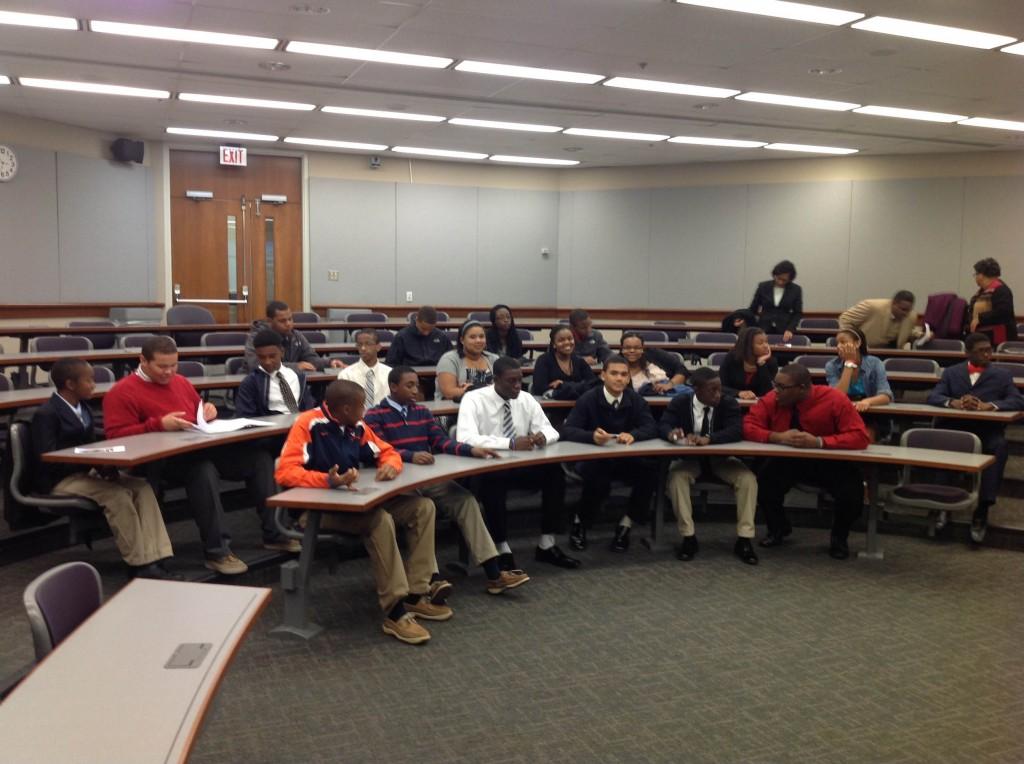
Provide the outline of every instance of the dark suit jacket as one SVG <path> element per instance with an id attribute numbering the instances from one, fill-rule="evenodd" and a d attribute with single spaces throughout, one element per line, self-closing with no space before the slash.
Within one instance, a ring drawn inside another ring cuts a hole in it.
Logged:
<path id="1" fill-rule="evenodd" d="M 624 390 L 622 400 L 618 408 L 614 410 L 606 399 L 603 384 L 587 391 L 577 400 L 561 431 L 562 438 L 569 441 L 588 443 L 593 443 L 593 433 L 599 427 L 610 433 L 615 434 L 626 432 L 631 433 L 636 441 L 649 440 L 657 437 L 657 426 L 646 401 L 629 387 Z"/>
<path id="2" fill-rule="evenodd" d="M 712 444 L 736 442 L 742 440 L 742 414 L 738 401 L 732 396 L 723 394 L 718 406 L 713 409 L 709 438 Z M 659 433 L 662 438 L 667 440 L 670 432 L 680 427 L 687 435 L 696 432 L 692 411 L 693 393 L 684 393 L 675 396 L 666 408 L 658 424 Z"/>
<path id="3" fill-rule="evenodd" d="M 268 408 L 270 385 L 272 381 L 269 375 L 257 367 L 247 375 L 238 388 L 235 398 L 235 414 L 240 417 L 250 417 L 267 416 L 275 413 Z M 305 373 L 297 371 L 300 392 L 297 401 L 300 411 L 306 411 L 316 406 L 306 382 Z"/>
<path id="4" fill-rule="evenodd" d="M 746 374 L 742 361 L 737 360 L 731 351 L 723 361 L 719 369 L 719 376 L 721 380 L 724 393 L 735 397 L 740 390 L 751 390 L 759 397 L 764 396 L 773 389 L 773 381 L 778 370 L 778 362 L 774 356 L 768 359 L 764 365 L 758 367 L 750 384 L 746 383 Z"/>
<path id="5" fill-rule="evenodd" d="M 944 369 L 941 379 L 928 396 L 927 402 L 932 405 L 945 407 L 950 400 L 961 398 L 964 394 L 971 394 L 984 402 L 993 403 L 999 410 L 1024 410 L 1024 398 L 1016 387 L 1011 373 L 1004 369 L 990 365 L 981 374 L 974 385 L 971 385 L 966 361 Z"/>
<path id="6" fill-rule="evenodd" d="M 69 475 L 89 471 L 81 465 L 50 463 L 42 462 L 40 458 L 43 453 L 88 444 L 98 439 L 92 427 L 93 418 L 86 402 L 82 404 L 87 415 L 87 425 L 83 424 L 58 394 L 54 393 L 48 401 L 38 408 L 31 421 L 33 455 L 35 463 L 33 470 L 33 488 L 40 493 L 51 493 L 55 485 Z"/>
<path id="7" fill-rule="evenodd" d="M 772 280 L 760 282 L 755 292 L 749 310 L 758 316 L 758 324 L 765 332 L 772 333 L 795 332 L 798 324 L 802 317 L 802 290 L 800 286 L 792 282 L 788 283 L 784 289 L 782 297 L 778 306 L 774 305 L 774 284 Z"/>

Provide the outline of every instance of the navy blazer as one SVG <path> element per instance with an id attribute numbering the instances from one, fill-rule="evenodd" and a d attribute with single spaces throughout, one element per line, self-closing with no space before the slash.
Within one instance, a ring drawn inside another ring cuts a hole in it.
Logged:
<path id="1" fill-rule="evenodd" d="M 235 414 L 240 417 L 250 417 L 267 416 L 275 413 L 268 408 L 270 384 L 271 380 L 270 376 L 260 368 L 256 368 L 241 382 L 235 397 Z M 299 394 L 297 401 L 300 411 L 305 411 L 311 409 L 316 405 L 308 388 L 305 376 L 301 371 L 296 371 L 299 382 Z"/>
<path id="2" fill-rule="evenodd" d="M 649 440 L 657 437 L 657 426 L 646 401 L 629 387 L 624 390 L 620 405 L 615 409 L 609 404 L 604 394 L 604 384 L 592 388 L 580 396 L 562 428 L 561 433 L 563 439 L 576 442 L 593 443 L 593 433 L 599 427 L 612 434 L 630 433 L 636 441 Z"/>
<path id="3" fill-rule="evenodd" d="M 48 401 L 38 408 L 31 420 L 32 448 L 35 463 L 33 469 L 33 489 L 40 493 L 51 493 L 56 485 L 66 477 L 73 474 L 87 472 L 89 468 L 79 464 L 65 464 L 41 462 L 41 455 L 48 452 L 87 444 L 98 440 L 93 427 L 93 416 L 86 401 L 81 404 L 87 420 L 85 425 L 55 391 Z"/>
<path id="4" fill-rule="evenodd" d="M 709 438 L 712 444 L 739 442 L 742 438 L 742 422 L 743 416 L 737 399 L 730 395 L 723 394 L 719 403 L 713 410 Z M 675 429 L 682 429 L 686 435 L 697 432 L 693 419 L 693 393 L 683 393 L 674 397 L 666 408 L 658 424 L 659 433 L 662 438 L 668 440 L 669 433 Z"/>
<path id="5" fill-rule="evenodd" d="M 788 330 L 794 333 L 802 317 L 802 290 L 800 286 L 792 282 L 786 285 L 778 307 L 774 303 L 774 281 L 770 280 L 758 283 L 749 310 L 758 316 L 758 326 L 768 333 L 782 333 Z"/>
<path id="6" fill-rule="evenodd" d="M 990 365 L 982 372 L 973 386 L 970 381 L 967 363 L 964 362 L 944 369 L 941 379 L 928 396 L 927 402 L 932 405 L 946 407 L 949 401 L 970 394 L 985 402 L 994 404 L 999 410 L 1024 410 L 1024 397 L 1016 387 L 1012 374 L 1005 369 Z"/>

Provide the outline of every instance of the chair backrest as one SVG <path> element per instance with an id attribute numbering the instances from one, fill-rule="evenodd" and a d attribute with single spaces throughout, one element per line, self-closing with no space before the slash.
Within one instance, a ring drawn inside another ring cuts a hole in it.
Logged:
<path id="1" fill-rule="evenodd" d="M 809 337 L 805 335 L 793 335 L 788 342 L 788 344 L 794 347 L 807 347 L 811 345 L 811 342 Z M 782 334 L 766 334 L 767 338 L 770 344 L 787 344 L 784 340 Z"/>
<path id="2" fill-rule="evenodd" d="M 982 445 L 978 436 L 971 432 L 938 428 L 911 428 L 904 432 L 900 441 L 900 447 L 908 447 L 977 454 L 982 452 Z M 969 474 L 963 473 L 952 474 L 947 470 L 943 470 L 940 463 L 933 468 L 913 468 L 906 466 L 902 467 L 900 483 L 906 485 L 916 480 L 936 484 L 960 483 L 967 486 L 966 490 L 974 495 L 980 488 L 980 473 Z"/>
<path id="3" fill-rule="evenodd" d="M 888 358 L 883 361 L 883 366 L 887 372 L 914 372 L 938 374 L 940 370 L 939 364 L 935 361 L 930 359 L 912 358 Z"/>
<path id="4" fill-rule="evenodd" d="M 1019 336 L 1024 336 L 1024 323 L 1022 323 L 1017 325 L 1017 331 Z"/>
<path id="5" fill-rule="evenodd" d="M 241 346 L 245 344 L 248 336 L 246 332 L 222 331 L 224 332 L 210 332 L 202 334 L 200 344 L 205 347 Z"/>
<path id="6" fill-rule="evenodd" d="M 486 323 L 490 321 L 490 311 L 473 311 L 468 314 L 467 320 L 477 321 Z"/>
<path id="7" fill-rule="evenodd" d="M 827 338 L 825 343 L 827 347 L 831 347 L 833 348 L 837 346 L 836 338 L 833 336 Z"/>
<path id="8" fill-rule="evenodd" d="M 150 333 L 136 333 L 121 336 L 118 341 L 120 347 L 125 349 L 132 348 L 140 348 L 149 339 L 157 335 Z"/>
<path id="9" fill-rule="evenodd" d="M 92 342 L 93 349 L 110 349 L 114 347 L 117 339 L 116 334 L 112 333 L 92 334 L 82 334 Z M 68 322 L 68 328 L 96 326 L 112 327 L 116 326 L 115 322 L 109 319 L 89 319 L 87 320 L 77 320 Z"/>
<path id="10" fill-rule="evenodd" d="M 33 338 L 30 342 L 30 350 L 34 352 L 82 351 L 94 349 L 92 343 L 86 336 L 62 336 L 44 336 Z"/>
<path id="11" fill-rule="evenodd" d="M 317 330 L 297 330 L 311 343 L 326 343 L 328 340 L 325 332 Z"/>
<path id="12" fill-rule="evenodd" d="M 727 343 L 734 344 L 737 339 L 737 334 L 728 332 L 697 332 L 694 337 L 694 342 L 699 343 Z"/>
<path id="13" fill-rule="evenodd" d="M 377 329 L 378 340 L 381 342 L 389 342 L 393 341 L 395 336 L 395 332 L 391 330 L 385 329 Z"/>
<path id="14" fill-rule="evenodd" d="M 186 377 L 199 377 L 206 376 L 206 369 L 204 364 L 200 362 L 191 360 L 180 360 L 178 363 L 178 373 Z"/>
<path id="15" fill-rule="evenodd" d="M 0 391 L 8 391 L 12 389 L 12 384 L 9 378 L 5 374 L 0 374 Z"/>
<path id="16" fill-rule="evenodd" d="M 225 360 L 225 374 L 230 375 L 245 373 L 246 369 L 245 357 L 232 357 Z"/>
<path id="17" fill-rule="evenodd" d="M 174 326 L 204 324 L 212 324 L 217 323 L 214 318 L 212 313 L 207 309 L 199 306 L 191 305 L 176 305 L 168 309 L 166 316 L 166 324 Z"/>
<path id="18" fill-rule="evenodd" d="M 993 362 L 992 366 L 1005 369 L 1011 373 L 1015 378 L 1024 378 L 1024 363 L 1002 362 Z"/>
<path id="19" fill-rule="evenodd" d="M 389 320 L 387 314 L 376 312 L 363 312 L 361 313 L 349 313 L 345 320 L 349 322 L 376 323 L 383 323 Z"/>
<path id="20" fill-rule="evenodd" d="M 997 352 L 1001 353 L 1016 354 L 1024 354 L 1024 342 L 1020 341 L 1008 341 L 1000 344 L 997 349 Z"/>
<path id="21" fill-rule="evenodd" d="M 840 325 L 837 318 L 803 318 L 798 322 L 797 330 L 808 329 L 815 329 L 838 330 Z"/>
<path id="22" fill-rule="evenodd" d="M 664 331 L 658 330 L 630 330 L 630 332 L 639 336 L 645 342 L 665 342 L 669 341 L 668 335 Z"/>
<path id="23" fill-rule="evenodd" d="M 823 370 L 826 366 L 833 356 L 825 355 L 805 354 L 797 357 L 795 361 L 810 370 Z"/>
<path id="24" fill-rule="evenodd" d="M 519 328 L 515 329 L 517 334 L 522 341 L 527 342 L 532 341 L 533 337 L 531 330 Z"/>
<path id="25" fill-rule="evenodd" d="M 116 378 L 113 370 L 105 366 L 93 366 L 94 378 L 96 383 L 112 383 L 116 381 Z"/>
<path id="26" fill-rule="evenodd" d="M 965 346 L 963 341 L 958 339 L 952 339 L 934 338 L 919 349 L 926 350 L 965 352 Z"/>
<path id="27" fill-rule="evenodd" d="M 162 307 L 111 307 L 108 312 L 109 318 L 114 321 L 116 325 L 127 325 L 148 324 L 159 325 L 163 319 L 164 313 Z"/>
<path id="28" fill-rule="evenodd" d="M 84 562 L 69 562 L 51 569 L 34 579 L 25 589 L 23 599 L 31 628 L 37 661 L 41 660 L 78 627 L 84 620 L 101 606 L 103 601 L 102 582 L 96 569 Z"/>
<path id="29" fill-rule="evenodd" d="M 448 329 L 450 330 L 445 330 L 445 334 L 452 343 L 456 345 L 458 344 L 459 336 L 459 330 L 455 329 Z"/>
<path id="30" fill-rule="evenodd" d="M 446 311 L 436 310 L 438 322 L 445 322 L 450 320 L 449 314 Z M 418 311 L 412 311 L 407 314 L 407 320 L 411 323 L 414 321 L 417 315 Z M 483 318 L 471 319 L 466 319 L 468 320 L 489 321 L 489 312 L 477 313 L 483 316 Z"/>
<path id="31" fill-rule="evenodd" d="M 713 366 L 721 366 L 728 355 L 728 352 L 724 351 L 719 351 L 710 354 L 708 358 L 708 365 Z"/>
<path id="32" fill-rule="evenodd" d="M 293 312 L 293 319 L 295 323 L 319 323 L 320 319 L 319 313 L 311 312 Z"/>

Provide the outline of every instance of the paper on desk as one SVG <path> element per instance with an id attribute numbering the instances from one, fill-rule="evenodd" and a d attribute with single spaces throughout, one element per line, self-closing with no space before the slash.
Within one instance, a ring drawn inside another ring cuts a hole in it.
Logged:
<path id="1" fill-rule="evenodd" d="M 206 421 L 204 413 L 204 402 L 200 401 L 197 409 L 196 422 L 193 428 L 205 434 L 213 434 L 226 433 L 254 427 L 271 426 L 270 422 L 246 418 L 238 418 L 227 420 L 218 419 L 211 422 Z"/>
<path id="2" fill-rule="evenodd" d="M 114 445 L 116 446 L 98 447 L 74 447 L 74 454 L 87 454 L 122 453 L 126 451 L 126 447 L 123 445 Z"/>

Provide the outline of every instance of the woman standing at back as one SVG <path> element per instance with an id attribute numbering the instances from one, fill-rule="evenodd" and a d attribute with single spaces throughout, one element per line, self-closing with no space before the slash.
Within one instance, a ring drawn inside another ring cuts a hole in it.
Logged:
<path id="1" fill-rule="evenodd" d="M 1012 291 L 1001 281 L 1001 267 L 994 258 L 985 258 L 974 264 L 974 279 L 979 288 L 977 293 L 971 299 L 968 310 L 966 333 L 978 332 L 988 336 L 993 347 L 997 348 L 1001 343 L 1018 339 Z"/>
<path id="2" fill-rule="evenodd" d="M 775 265 L 772 271 L 772 280 L 764 281 L 757 286 L 749 310 L 757 316 L 757 325 L 768 334 L 782 334 L 783 343 L 790 341 L 802 317 L 802 288 L 795 283 L 796 269 L 792 261 L 784 260 Z"/>

